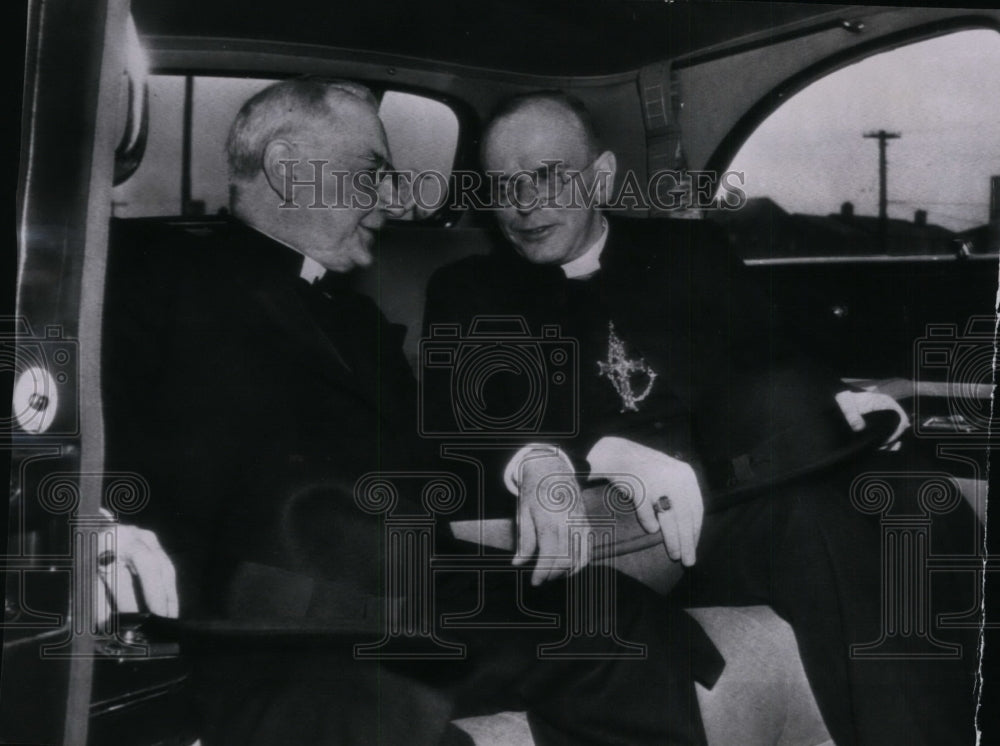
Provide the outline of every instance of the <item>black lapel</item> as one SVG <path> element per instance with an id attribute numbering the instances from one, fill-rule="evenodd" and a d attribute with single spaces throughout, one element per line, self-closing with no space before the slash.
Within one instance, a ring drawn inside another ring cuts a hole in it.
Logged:
<path id="1" fill-rule="evenodd" d="M 630 357 L 644 357 L 662 378 L 654 385 L 667 386 L 684 399 L 690 388 L 689 375 L 693 327 L 690 278 L 686 269 L 686 226 L 678 226 L 680 219 L 665 225 L 663 219 L 609 219 L 609 238 L 602 257 L 602 296 L 619 337 L 624 341 Z"/>
<path id="2" fill-rule="evenodd" d="M 339 386 L 350 390 L 364 400 L 375 405 L 369 392 L 360 383 L 334 341 L 326 331 L 324 326 L 337 321 L 326 316 L 329 302 L 320 287 L 306 287 L 300 276 L 302 257 L 291 249 L 246 226 L 241 226 L 232 233 L 236 253 L 256 268 L 237 275 L 246 285 L 246 292 L 261 306 L 279 334 L 291 341 L 293 347 L 316 365 Z"/>

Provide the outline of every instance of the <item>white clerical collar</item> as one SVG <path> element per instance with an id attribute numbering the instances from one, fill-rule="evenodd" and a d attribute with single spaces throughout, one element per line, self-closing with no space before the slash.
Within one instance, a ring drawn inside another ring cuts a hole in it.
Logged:
<path id="1" fill-rule="evenodd" d="M 580 256 L 560 266 L 568 279 L 577 279 L 591 275 L 600 269 L 600 257 L 603 251 L 608 235 L 608 222 L 602 215 L 602 232 L 598 239 Z"/>
<path id="2" fill-rule="evenodd" d="M 274 241 L 283 245 L 304 257 L 299 275 L 300 278 L 311 284 L 322 279 L 328 270 L 312 258 L 303 254 L 295 247 L 290 244 L 255 226 L 250 227 Z"/>
<path id="3" fill-rule="evenodd" d="M 325 276 L 327 269 L 317 262 L 308 256 L 304 256 L 302 267 L 300 273 L 300 278 L 311 284 L 320 280 Z"/>

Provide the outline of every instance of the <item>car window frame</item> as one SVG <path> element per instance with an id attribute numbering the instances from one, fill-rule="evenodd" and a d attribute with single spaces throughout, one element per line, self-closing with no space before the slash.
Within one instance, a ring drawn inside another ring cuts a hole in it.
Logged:
<path id="1" fill-rule="evenodd" d="M 708 158 L 705 170 L 722 174 L 731 164 L 741 148 L 770 117 L 796 94 L 837 71 L 883 53 L 925 41 L 964 31 L 987 30 L 1000 34 L 1000 20 L 970 11 L 970 15 L 935 21 L 900 30 L 845 49 L 806 66 L 764 95 L 738 119 Z M 748 258 L 743 261 L 749 266 L 770 266 L 787 264 L 920 262 L 995 261 L 1000 257 L 1000 252 L 967 254 L 957 242 L 955 252 L 946 254 L 904 255 L 874 255 L 852 256 L 848 255 L 759 258 Z M 692 56 L 675 62 L 675 68 L 683 68 L 709 60 L 721 59 L 745 51 L 745 46 L 734 49 Z"/>

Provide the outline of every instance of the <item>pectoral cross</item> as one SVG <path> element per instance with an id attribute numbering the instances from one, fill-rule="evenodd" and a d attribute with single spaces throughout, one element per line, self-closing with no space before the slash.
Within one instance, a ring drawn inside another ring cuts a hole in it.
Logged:
<path id="1" fill-rule="evenodd" d="M 657 374 L 642 358 L 628 359 L 624 342 L 616 334 L 613 321 L 609 321 L 608 351 L 606 361 L 598 361 L 599 376 L 606 376 L 611 382 L 621 399 L 621 412 L 630 411 L 638 411 L 637 403 L 645 399 L 651 390 Z M 638 394 L 633 387 L 633 376 L 646 376 L 646 387 Z"/>

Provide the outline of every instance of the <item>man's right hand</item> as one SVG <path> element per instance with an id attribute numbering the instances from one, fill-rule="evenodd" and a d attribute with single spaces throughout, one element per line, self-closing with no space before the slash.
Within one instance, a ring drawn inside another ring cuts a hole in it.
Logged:
<path id="1" fill-rule="evenodd" d="M 591 479 L 599 478 L 603 475 L 612 476 L 616 473 L 633 475 L 643 485 L 644 493 L 635 506 L 637 520 L 647 533 L 661 532 L 667 552 L 672 560 L 682 562 L 687 568 L 696 562 L 696 552 L 701 530 L 704 511 L 703 497 L 693 468 L 685 462 L 649 447 L 621 437 L 607 436 L 596 443 L 587 457 L 591 467 Z"/>
<path id="2" fill-rule="evenodd" d="M 652 452 L 656 455 L 648 458 L 639 471 L 647 491 L 644 499 L 636 503 L 636 517 L 643 529 L 649 533 L 661 532 L 667 552 L 672 560 L 681 562 L 687 568 L 696 563 L 696 551 L 700 535 L 704 511 L 703 498 L 695 473 L 689 464 L 662 453 Z"/>
<path id="3" fill-rule="evenodd" d="M 512 564 L 519 566 L 528 563 L 537 550 L 537 561 L 532 576 L 532 584 L 536 586 L 542 583 L 581 570 L 590 561 L 590 550 L 587 538 L 585 511 L 581 498 L 579 485 L 574 475 L 568 472 L 565 456 L 546 454 L 534 454 L 525 457 L 520 466 L 518 505 L 518 529 L 517 552 Z M 583 539 L 576 548 L 570 546 L 570 517 L 582 529 L 576 533 Z"/>
<path id="4" fill-rule="evenodd" d="M 102 508 L 101 512 L 108 520 L 100 540 L 101 546 L 105 547 L 98 576 L 106 591 L 100 596 L 99 621 L 104 622 L 113 609 L 123 613 L 137 612 L 141 610 L 133 582 L 137 580 L 146 608 L 155 615 L 176 619 L 180 613 L 175 568 L 153 532 L 133 525 L 121 524 L 114 520 L 109 512 Z"/>

